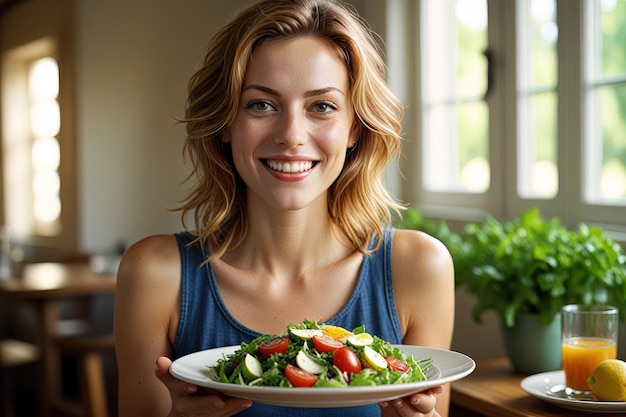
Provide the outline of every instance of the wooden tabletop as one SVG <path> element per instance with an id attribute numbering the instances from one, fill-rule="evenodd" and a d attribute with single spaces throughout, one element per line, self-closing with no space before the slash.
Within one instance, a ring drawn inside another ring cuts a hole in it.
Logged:
<path id="1" fill-rule="evenodd" d="M 21 277 L 8 280 L 0 281 L 0 294 L 21 299 L 56 298 L 61 298 L 80 295 L 90 295 L 100 293 L 114 293 L 116 284 L 116 276 L 112 274 L 100 274 L 92 271 L 88 263 L 36 263 L 25 265 Z"/>
<path id="2" fill-rule="evenodd" d="M 491 417 L 507 416 L 512 417 L 589 417 L 590 413 L 572 411 L 546 402 L 527 393 L 519 385 L 526 375 L 514 374 L 510 362 L 506 359 L 491 359 L 483 361 L 478 361 L 475 371 L 467 377 L 452 383 L 451 402 L 456 409 L 461 409 L 460 415 L 469 415 L 462 413 L 464 409 L 476 415 Z"/>

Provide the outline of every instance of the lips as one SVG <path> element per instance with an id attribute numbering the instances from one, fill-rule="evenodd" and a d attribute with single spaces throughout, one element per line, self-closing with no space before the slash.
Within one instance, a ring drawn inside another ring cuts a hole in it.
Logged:
<path id="1" fill-rule="evenodd" d="M 314 161 L 287 161 L 269 160 L 265 160 L 265 164 L 271 169 L 278 172 L 287 173 L 299 173 L 307 171 L 311 169 L 314 165 Z"/>

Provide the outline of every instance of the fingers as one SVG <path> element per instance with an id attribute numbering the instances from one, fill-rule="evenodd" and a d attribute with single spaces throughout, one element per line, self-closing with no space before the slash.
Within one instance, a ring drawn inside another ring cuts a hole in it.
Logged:
<path id="1" fill-rule="evenodd" d="M 224 397 L 218 392 L 213 391 L 199 390 L 198 386 L 179 380 L 168 372 L 172 362 L 168 357 L 159 357 L 156 362 L 156 368 L 155 373 L 159 380 L 169 389 L 172 402 L 172 408 L 176 411 L 176 415 L 219 416 L 232 416 L 251 406 L 252 402 L 248 400 L 239 398 L 230 398 Z"/>
<path id="2" fill-rule="evenodd" d="M 410 396 L 385 402 L 380 404 L 382 410 L 382 414 L 386 417 L 435 417 L 439 415 L 435 409 L 436 401 L 436 395 L 440 394 L 444 388 L 439 386 Z"/>
<path id="3" fill-rule="evenodd" d="M 157 367 L 155 372 L 157 377 L 161 380 L 162 383 L 166 385 L 172 394 L 194 394 L 197 390 L 197 385 L 186 383 L 179 380 L 168 372 L 172 362 L 169 358 L 161 356 L 157 359 L 156 364 Z"/>

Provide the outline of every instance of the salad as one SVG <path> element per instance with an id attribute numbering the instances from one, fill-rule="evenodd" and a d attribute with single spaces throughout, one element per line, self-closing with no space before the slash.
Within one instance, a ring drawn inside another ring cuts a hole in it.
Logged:
<path id="1" fill-rule="evenodd" d="M 226 355 L 213 366 L 208 366 L 210 379 L 219 382 L 255 386 L 292 387 L 330 387 L 371 386 L 426 381 L 426 373 L 432 362 L 432 358 L 418 360 L 406 355 L 398 348 L 378 337 L 365 332 L 365 327 L 361 326 L 349 331 L 340 327 L 320 324 L 306 320 L 302 323 L 289 325 L 285 333 L 273 335 L 265 334 L 248 343 L 243 343 L 234 353 Z"/>

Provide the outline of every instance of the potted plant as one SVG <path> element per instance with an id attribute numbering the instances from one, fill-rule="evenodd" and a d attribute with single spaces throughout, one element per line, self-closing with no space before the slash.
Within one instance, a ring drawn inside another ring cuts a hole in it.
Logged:
<path id="1" fill-rule="evenodd" d="M 619 308 L 622 321 L 626 316 L 626 257 L 622 247 L 606 235 L 602 229 L 583 224 L 577 230 L 569 230 L 562 225 L 559 218 L 544 219 L 535 207 L 512 221 L 500 222 L 489 216 L 484 222 L 467 224 L 460 238 L 442 225 L 435 227 L 429 225 L 427 230 L 447 244 L 454 260 L 456 286 L 477 298 L 472 310 L 473 320 L 480 325 L 484 313 L 491 310 L 500 318 L 507 352 L 516 370 L 523 373 L 532 373 L 560 369 L 560 310 L 566 303 L 614 305 Z M 520 329 L 531 333 L 516 338 Z M 543 346 L 548 350 L 537 355 L 536 349 Z M 443 230 L 443 238 L 436 234 Z"/>
<path id="2" fill-rule="evenodd" d="M 626 316 L 626 257 L 621 246 L 607 236 L 602 229 L 582 224 L 577 230 L 569 230 L 562 225 L 558 217 L 543 219 L 537 209 L 531 209 L 519 217 L 507 222 L 500 222 L 490 216 L 483 223 L 472 223 L 465 227 L 462 244 L 455 253 L 456 285 L 477 298 L 472 313 L 475 322 L 480 323 L 484 312 L 493 311 L 501 320 L 505 346 L 515 369 L 522 373 L 533 373 L 561 368 L 560 341 L 560 309 L 567 304 L 592 304 L 613 305 L 619 308 L 622 319 Z"/>

